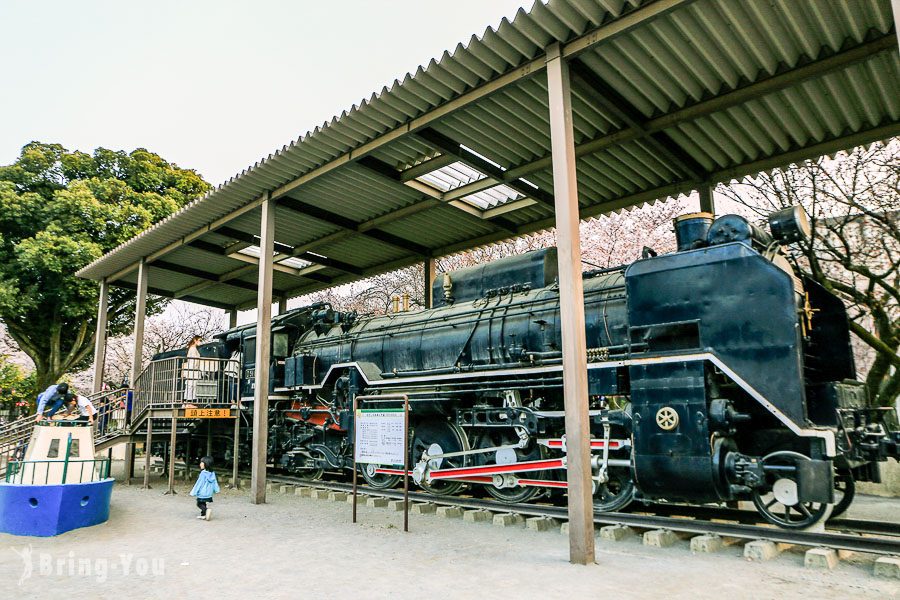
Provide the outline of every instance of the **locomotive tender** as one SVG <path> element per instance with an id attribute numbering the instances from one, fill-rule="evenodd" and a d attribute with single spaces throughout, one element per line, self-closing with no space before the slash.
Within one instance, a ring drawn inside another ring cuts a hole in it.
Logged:
<path id="1" fill-rule="evenodd" d="M 795 274 L 779 248 L 809 233 L 803 212 L 797 207 L 770 215 L 770 235 L 735 214 L 717 218 L 701 212 L 676 219 L 677 252 L 657 256 L 652 250 L 630 265 L 584 273 L 592 473 L 596 511 L 618 511 L 634 500 L 715 503 L 751 500 L 766 519 L 782 527 L 806 528 L 848 508 L 856 481 L 879 481 L 878 461 L 900 457 L 900 438 L 893 409 L 869 407 L 865 385 L 856 381 L 846 311 L 840 300 L 814 281 Z M 505 502 L 523 502 L 540 495 L 562 493 L 566 487 L 560 319 L 556 250 L 548 248 L 439 276 L 434 283 L 433 309 L 369 317 L 336 311 L 322 302 L 273 317 L 268 459 L 282 469 L 309 477 L 352 469 L 353 398 L 358 395 L 406 394 L 410 404 L 410 463 L 414 482 L 429 493 L 454 494 L 474 486 Z M 203 354 L 240 357 L 239 387 L 244 411 L 252 411 L 255 349 L 255 325 L 229 329 L 203 348 Z M 396 465 L 363 465 L 360 472 L 371 487 L 395 487 L 403 474 Z"/>

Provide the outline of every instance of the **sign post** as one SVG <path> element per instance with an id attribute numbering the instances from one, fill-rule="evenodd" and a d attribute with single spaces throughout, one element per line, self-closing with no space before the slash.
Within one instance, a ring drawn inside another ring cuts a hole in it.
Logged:
<path id="1" fill-rule="evenodd" d="M 355 396 L 354 401 L 354 435 L 352 490 L 352 522 L 357 523 L 357 501 L 358 495 L 357 464 L 391 465 L 403 467 L 404 514 L 404 532 L 408 532 L 409 453 L 407 448 L 408 442 L 409 406 L 408 397 L 403 394 L 387 394 L 374 396 Z M 402 400 L 403 408 L 360 409 L 360 402 L 375 401 L 381 402 Z"/>

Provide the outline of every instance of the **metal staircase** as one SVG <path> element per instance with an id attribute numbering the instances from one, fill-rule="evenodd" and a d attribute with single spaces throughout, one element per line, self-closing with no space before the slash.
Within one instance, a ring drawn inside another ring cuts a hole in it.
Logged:
<path id="1" fill-rule="evenodd" d="M 96 452 L 133 439 L 146 423 L 148 418 L 184 418 L 178 414 L 188 407 L 232 407 L 238 405 L 238 380 L 239 366 L 236 360 L 199 357 L 174 357 L 151 362 L 142 372 L 131 389 L 124 388 L 88 395 L 98 413 L 94 417 L 94 443 Z M 32 414 L 0 426 L 0 476 L 4 475 L 10 461 L 22 459 L 34 428 L 36 415 Z"/>
<path id="2" fill-rule="evenodd" d="M 97 411 L 95 418 L 95 441 L 114 438 L 124 434 L 126 426 L 126 412 L 127 388 L 95 393 L 88 396 Z M 36 423 L 36 414 L 29 414 L 0 427 L 0 475 L 5 474 L 9 461 L 22 459 Z"/>

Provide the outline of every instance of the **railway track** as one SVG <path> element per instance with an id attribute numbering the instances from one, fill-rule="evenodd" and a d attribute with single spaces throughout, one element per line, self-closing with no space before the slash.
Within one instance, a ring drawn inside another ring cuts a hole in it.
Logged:
<path id="1" fill-rule="evenodd" d="M 786 530 L 772 526 L 746 522 L 753 513 L 735 509 L 717 509 L 709 507 L 690 507 L 690 515 L 684 506 L 677 506 L 681 511 L 676 514 L 674 505 L 660 510 L 669 514 L 623 513 L 598 513 L 594 515 L 594 525 L 622 525 L 645 530 L 666 529 L 683 534 L 710 535 L 747 540 L 763 539 L 778 543 L 884 555 L 900 555 L 900 529 L 899 525 L 852 519 L 841 519 L 829 522 L 828 526 L 842 530 L 819 532 Z M 535 503 L 523 504 L 507 504 L 491 500 L 461 496 L 441 496 L 409 491 L 409 501 L 503 513 L 514 513 L 529 517 L 540 516 L 567 522 L 568 516 L 566 507 Z M 310 480 L 288 476 L 273 476 L 268 479 L 273 482 L 344 492 L 352 492 L 352 484 L 332 481 Z M 403 492 L 398 490 L 380 490 L 359 485 L 358 492 L 363 495 L 397 499 L 403 499 Z"/>

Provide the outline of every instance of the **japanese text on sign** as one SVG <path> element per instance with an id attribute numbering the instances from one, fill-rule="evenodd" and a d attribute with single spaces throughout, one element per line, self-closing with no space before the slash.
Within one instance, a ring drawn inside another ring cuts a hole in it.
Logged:
<path id="1" fill-rule="evenodd" d="M 184 410 L 184 418 L 228 418 L 232 416 L 230 409 L 224 408 L 209 409 L 189 408 Z"/>
<path id="2" fill-rule="evenodd" d="M 405 417 L 404 411 L 395 409 L 371 410 L 364 410 L 358 409 L 355 416 L 356 440 L 354 451 L 356 462 L 383 465 L 403 465 L 406 448 Z"/>

